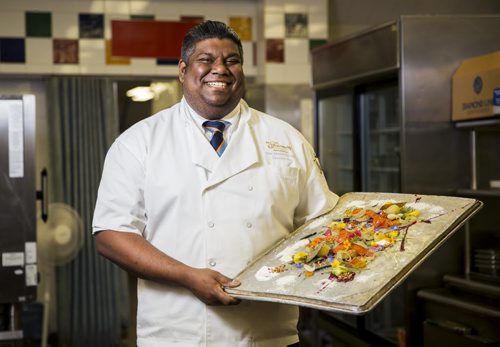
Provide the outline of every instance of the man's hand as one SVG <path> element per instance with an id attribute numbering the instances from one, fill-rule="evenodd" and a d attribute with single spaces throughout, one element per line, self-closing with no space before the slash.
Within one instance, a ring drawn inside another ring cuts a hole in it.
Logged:
<path id="1" fill-rule="evenodd" d="M 203 269 L 191 268 L 186 275 L 184 286 L 190 290 L 198 299 L 208 305 L 235 305 L 241 302 L 237 299 L 226 293 L 223 289 L 223 287 L 236 287 L 240 285 L 239 280 L 233 280 L 225 276 L 218 272 L 208 269 Z"/>

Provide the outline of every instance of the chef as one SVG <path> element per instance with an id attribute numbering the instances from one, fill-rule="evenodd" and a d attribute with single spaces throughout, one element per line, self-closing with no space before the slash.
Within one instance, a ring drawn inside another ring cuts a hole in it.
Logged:
<path id="1" fill-rule="evenodd" d="M 221 22 L 205 21 L 192 29 L 183 40 L 179 70 L 184 96 L 179 103 L 136 124 L 115 140 L 106 157 L 93 220 L 93 231 L 98 252 L 138 277 L 137 346 L 283 346 L 297 343 L 297 308 L 289 305 L 262 302 L 240 301 L 225 292 L 224 287 L 238 287 L 237 275 L 264 251 L 305 222 L 332 209 L 338 198 L 328 187 L 311 147 L 300 133 L 286 123 L 249 107 L 243 99 L 245 89 L 242 44 L 234 31 Z"/>

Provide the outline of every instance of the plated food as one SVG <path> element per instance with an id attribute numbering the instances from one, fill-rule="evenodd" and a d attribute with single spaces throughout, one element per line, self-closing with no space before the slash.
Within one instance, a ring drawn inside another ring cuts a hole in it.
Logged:
<path id="1" fill-rule="evenodd" d="M 397 203 L 393 202 L 387 202 L 378 209 L 355 207 L 345 210 L 341 218 L 332 221 L 324 231 L 306 236 L 307 243 L 303 249 L 293 254 L 292 258 L 289 263 L 299 269 L 303 269 L 304 276 L 311 277 L 319 270 L 329 268 L 331 272 L 330 279 L 340 282 L 345 282 L 353 280 L 357 272 L 362 271 L 379 253 L 399 243 L 400 250 L 404 252 L 404 244 L 406 236 L 410 227 L 423 220 L 419 219 L 420 211 L 408 205 L 404 202 Z M 277 268 L 270 271 L 284 271 L 287 267 L 282 264 Z"/>
<path id="2" fill-rule="evenodd" d="M 240 287 L 224 289 L 232 295 L 244 299 L 278 302 L 334 311 L 359 314 L 369 311 L 400 283 L 482 206 L 481 201 L 465 198 L 427 195 L 356 192 L 344 194 L 332 211 L 308 222 L 259 257 L 237 276 L 241 282 Z"/>

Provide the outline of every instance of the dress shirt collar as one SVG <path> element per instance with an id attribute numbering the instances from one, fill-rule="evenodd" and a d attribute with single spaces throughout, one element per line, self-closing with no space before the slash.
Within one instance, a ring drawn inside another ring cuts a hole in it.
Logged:
<path id="1" fill-rule="evenodd" d="M 226 127 L 224 131 L 224 136 L 225 140 L 229 142 L 231 136 L 237 128 L 241 114 L 241 110 L 240 103 L 231 111 L 231 112 L 221 119 L 223 121 L 226 123 Z M 191 118 L 202 133 L 205 134 L 205 130 L 203 127 L 203 123 L 208 120 L 201 116 L 195 111 L 191 108 L 183 96 L 183 102 Z"/>

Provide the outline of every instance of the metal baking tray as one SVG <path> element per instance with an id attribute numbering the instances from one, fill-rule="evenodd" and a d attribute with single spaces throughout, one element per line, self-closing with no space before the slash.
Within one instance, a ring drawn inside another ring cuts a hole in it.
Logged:
<path id="1" fill-rule="evenodd" d="M 472 216 L 483 206 L 482 202 L 475 199 L 443 196 L 387 193 L 355 193 L 344 194 L 331 212 L 312 220 L 295 231 L 262 255 L 236 277 L 242 282 L 238 288 L 225 288 L 226 292 L 240 299 L 283 303 L 342 313 L 363 314 L 371 310 L 389 293 L 398 285 Z M 304 240 L 325 230 L 332 221 L 342 218 L 344 211 L 349 208 L 358 207 L 375 209 L 387 202 L 404 202 L 420 211 L 419 222 L 411 226 L 407 231 L 405 239 L 400 238 L 395 245 L 377 254 L 367 267 L 357 273 L 351 282 L 337 282 L 330 279 L 328 269 L 318 270 L 310 277 L 305 277 L 303 271 L 284 261 L 305 246 Z M 287 268 L 282 272 L 269 271 L 281 265 Z M 404 249 L 399 245 L 404 242 Z"/>

